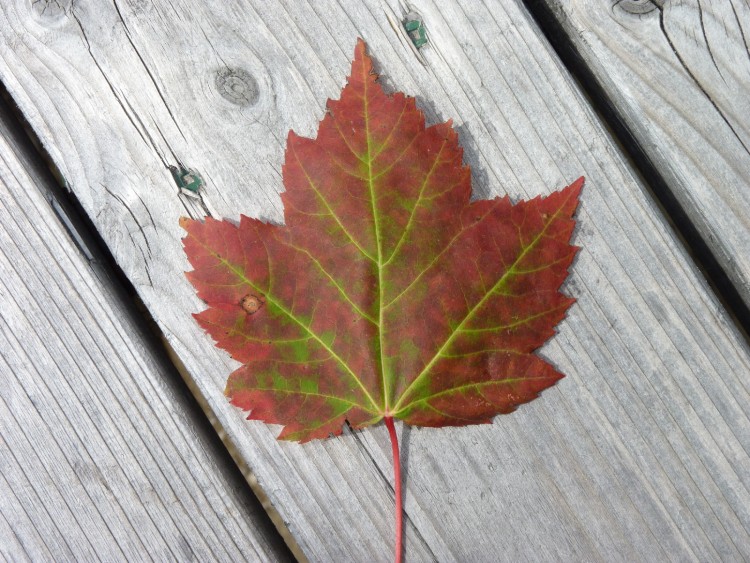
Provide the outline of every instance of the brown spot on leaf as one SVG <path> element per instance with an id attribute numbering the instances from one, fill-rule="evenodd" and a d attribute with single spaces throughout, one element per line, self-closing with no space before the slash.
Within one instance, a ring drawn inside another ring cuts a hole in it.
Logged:
<path id="1" fill-rule="evenodd" d="M 262 306 L 264 302 L 261 298 L 257 296 L 252 294 L 248 294 L 241 299 L 240 305 L 247 314 L 253 314 L 257 312 Z"/>

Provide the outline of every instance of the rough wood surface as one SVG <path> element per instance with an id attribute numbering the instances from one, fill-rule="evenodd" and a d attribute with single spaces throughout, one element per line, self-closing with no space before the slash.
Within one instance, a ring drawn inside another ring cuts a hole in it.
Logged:
<path id="1" fill-rule="evenodd" d="M 188 268 L 180 246 L 179 215 L 212 212 L 234 218 L 240 213 L 281 221 L 280 170 L 287 130 L 312 135 L 328 97 L 336 96 L 345 78 L 357 34 L 367 40 L 387 85 L 417 96 L 430 121 L 454 118 L 473 173 L 477 198 L 507 192 L 514 198 L 546 193 L 585 173 L 587 179 L 575 242 L 583 247 L 566 290 L 579 299 L 544 355 L 569 376 L 537 401 L 482 428 L 401 431 L 406 470 L 407 551 L 411 561 L 739 559 L 750 557 L 750 405 L 748 348 L 707 289 L 657 209 L 518 1 L 411 2 L 424 19 L 430 44 L 418 59 L 395 25 L 404 14 L 396 2 L 364 1 L 149 2 L 116 0 L 113 4 L 14 0 L 0 8 L 0 75 L 182 360 L 196 387 L 310 560 L 391 560 L 393 509 L 389 444 L 384 427 L 302 446 L 273 440 L 279 429 L 245 421 L 221 393 L 232 363 L 202 334 L 189 315 L 202 307 L 180 272 Z M 206 181 L 203 206 L 179 194 L 166 166 L 179 164 L 199 171 Z"/>
<path id="2" fill-rule="evenodd" d="M 156 357 L 146 335 L 134 323 L 103 271 L 79 251 L 50 205 L 54 197 L 46 191 L 51 178 L 39 169 L 36 153 L 18 142 L 23 133 L 8 128 L 8 110 L 0 99 L 0 557 L 11 561 L 140 560 L 267 560 L 285 557 L 283 543 L 240 475 L 216 464 L 229 456 L 219 456 L 206 431 L 191 420 L 190 414 L 203 415 L 192 403 L 179 376 L 164 357 Z"/>
<path id="3" fill-rule="evenodd" d="M 542 0 L 550 7 L 578 53 L 604 90 L 610 103 L 667 185 L 738 290 L 745 303 L 750 305 L 750 127 L 750 5 L 744 0 L 684 0 L 667 2 L 647 0 Z"/>

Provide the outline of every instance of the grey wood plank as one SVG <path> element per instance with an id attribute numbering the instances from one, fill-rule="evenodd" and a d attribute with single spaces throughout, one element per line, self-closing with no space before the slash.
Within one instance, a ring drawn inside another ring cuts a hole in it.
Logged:
<path id="1" fill-rule="evenodd" d="M 3 543 L 0 547 L 0 559 L 4 561 L 32 561 L 27 550 L 23 546 L 20 539 L 14 532 L 7 521 L 4 516 L 0 515 L 0 536 L 4 539 Z M 52 555 L 43 548 L 44 545 L 40 538 L 30 542 L 30 547 L 33 552 L 34 560 L 51 559 Z M 19 517 L 23 517 L 23 509 L 19 515 Z M 28 528 L 33 530 L 33 525 Z M 8 490 L 5 494 L 9 494 Z"/>
<path id="2" fill-rule="evenodd" d="M 750 6 L 743 0 L 708 1 L 704 0 L 684 0 L 669 2 L 646 0 L 592 1 L 544 0 L 582 60 L 606 94 L 619 119 L 625 124 L 733 283 L 746 304 L 750 304 L 750 206 L 750 109 Z"/>
<path id="3" fill-rule="evenodd" d="M 266 560 L 283 558 L 286 551 L 261 506 L 222 468 L 206 435 L 191 419 L 197 412 L 188 410 L 183 384 L 156 354 L 107 278 L 77 249 L 43 193 L 51 181 L 26 145 L 18 144 L 23 132 L 10 128 L 7 107 L 0 101 L 0 375 L 0 547 L 7 560 L 120 560 L 169 559 Z"/>
<path id="4" fill-rule="evenodd" d="M 583 247 L 567 290 L 579 300 L 543 354 L 569 376 L 539 400 L 482 428 L 401 431 L 407 460 L 407 552 L 411 560 L 713 560 L 750 558 L 749 349 L 699 275 L 657 207 L 518 1 L 411 2 L 424 18 L 430 41 L 419 61 L 388 18 L 404 14 L 395 2 L 278 1 L 231 3 L 176 1 L 167 3 L 119 2 L 109 5 L 38 3 L 30 8 L 20 0 L 2 8 L 0 76 L 148 306 L 196 388 L 310 560 L 390 560 L 392 515 L 390 449 L 383 427 L 301 446 L 273 440 L 279 429 L 244 421 L 241 413 L 228 406 L 222 392 L 226 376 L 235 367 L 194 324 L 189 314 L 202 308 L 181 273 L 188 267 L 180 249 L 179 215 L 211 213 L 236 219 L 239 213 L 281 221 L 280 169 L 287 130 L 312 135 L 327 97 L 336 97 L 347 73 L 356 35 L 366 39 L 388 86 L 416 95 L 430 122 L 454 118 L 480 198 L 508 192 L 514 199 L 548 192 L 585 173 L 587 179 L 575 242 Z M 179 164 L 199 171 L 205 180 L 204 207 L 179 194 L 166 166 Z"/>

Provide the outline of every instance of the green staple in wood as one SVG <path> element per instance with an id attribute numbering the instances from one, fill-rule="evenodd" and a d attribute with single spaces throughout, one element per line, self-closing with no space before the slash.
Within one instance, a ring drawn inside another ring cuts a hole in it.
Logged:
<path id="1" fill-rule="evenodd" d="M 403 21 L 403 25 L 416 48 L 420 48 L 427 43 L 426 32 L 422 21 L 416 13 L 409 13 Z"/>
<path id="2" fill-rule="evenodd" d="M 169 168 L 176 183 L 178 188 L 187 190 L 197 195 L 203 183 L 202 177 L 198 173 L 193 170 L 182 167 L 170 166 Z"/>

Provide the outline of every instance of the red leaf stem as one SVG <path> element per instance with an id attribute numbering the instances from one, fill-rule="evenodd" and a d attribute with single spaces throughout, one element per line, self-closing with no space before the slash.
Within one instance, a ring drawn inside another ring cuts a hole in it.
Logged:
<path id="1" fill-rule="evenodd" d="M 394 474 L 395 504 L 396 525 L 395 532 L 395 563 L 401 563 L 403 550 L 402 544 L 403 538 L 403 512 L 402 489 L 400 458 L 398 439 L 392 417 L 388 416 L 383 417 L 391 439 Z"/>

